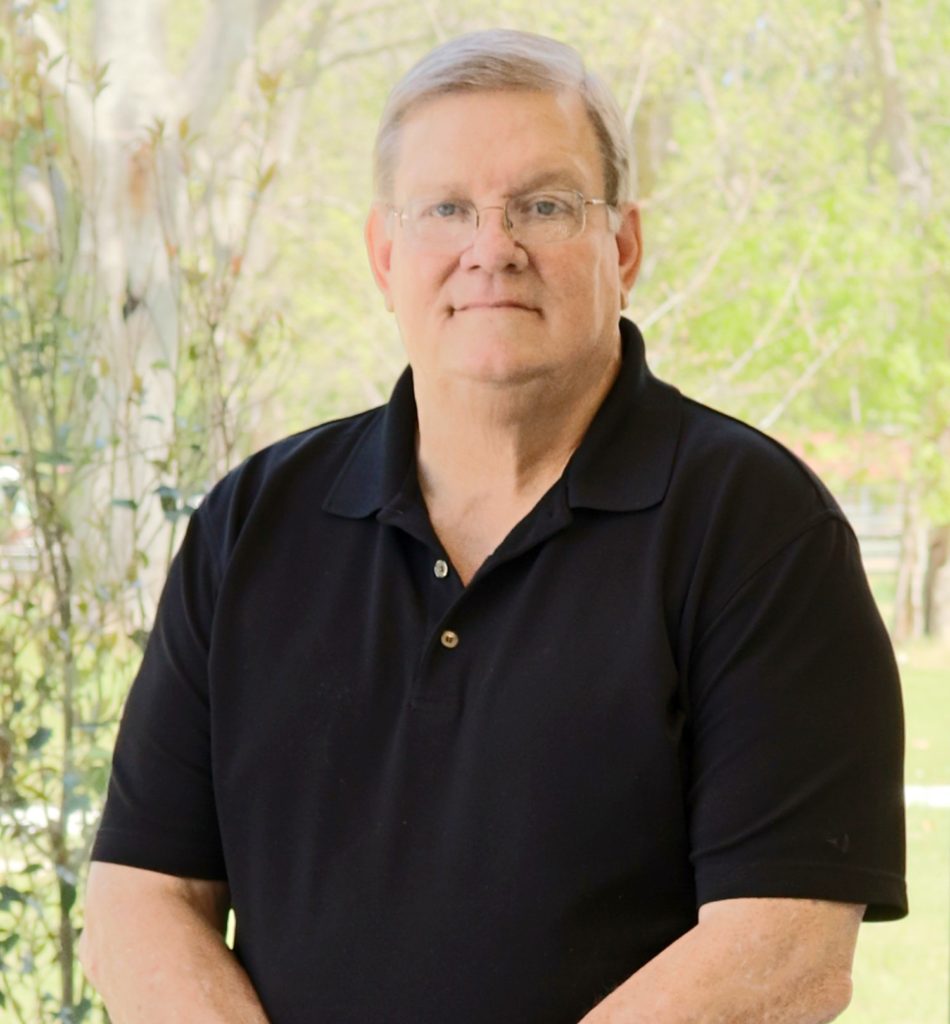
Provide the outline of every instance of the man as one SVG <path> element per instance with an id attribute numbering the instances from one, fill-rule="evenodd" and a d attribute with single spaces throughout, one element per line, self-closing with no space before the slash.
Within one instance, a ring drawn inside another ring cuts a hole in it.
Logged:
<path id="1" fill-rule="evenodd" d="M 847 1005 L 858 922 L 903 916 L 902 729 L 897 672 L 846 521 L 824 487 L 782 447 L 745 426 L 693 403 L 649 374 L 638 329 L 621 317 L 643 250 L 621 119 L 614 102 L 568 47 L 540 37 L 500 30 L 458 38 L 430 53 L 392 92 L 377 139 L 377 198 L 365 227 L 372 272 L 399 326 L 410 364 L 386 407 L 306 431 L 253 456 L 215 488 L 195 516 L 169 577 L 155 629 L 124 715 L 108 802 L 90 870 L 82 961 L 118 1021 L 527 1024 L 829 1021 Z M 229 905 L 237 922 L 233 954 L 220 934 Z"/>

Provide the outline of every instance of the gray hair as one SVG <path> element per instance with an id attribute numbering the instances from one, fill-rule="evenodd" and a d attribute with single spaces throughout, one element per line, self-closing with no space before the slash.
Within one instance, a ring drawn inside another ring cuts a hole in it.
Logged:
<path id="1" fill-rule="evenodd" d="M 425 101 L 448 93 L 499 90 L 517 90 L 550 92 L 573 91 L 582 99 L 598 140 L 603 161 L 606 199 L 613 206 L 631 199 L 632 181 L 629 141 L 623 116 L 614 95 L 599 77 L 587 71 L 579 53 L 570 46 L 541 35 L 516 30 L 494 29 L 464 34 L 436 47 L 408 71 L 392 90 L 382 113 L 373 152 L 374 185 L 377 198 L 391 198 L 401 125 L 412 110 Z"/>

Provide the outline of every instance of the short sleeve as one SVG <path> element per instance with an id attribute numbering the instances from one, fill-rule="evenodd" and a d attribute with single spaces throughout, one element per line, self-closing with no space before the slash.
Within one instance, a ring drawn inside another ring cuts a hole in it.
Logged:
<path id="1" fill-rule="evenodd" d="M 796 897 L 868 904 L 866 920 L 897 919 L 907 913 L 902 765 L 904 736 L 899 679 L 891 645 L 867 584 L 855 536 L 842 516 L 830 510 L 766 558 L 735 589 L 697 643 L 689 671 L 692 741 L 689 801 L 692 855 L 699 903 L 739 897 Z"/>
<path id="2" fill-rule="evenodd" d="M 213 617 L 217 573 L 213 556 L 203 538 L 202 509 L 190 519 L 183 543 L 169 571 L 143 661 L 125 703 L 116 744 L 106 804 L 91 859 L 125 864 L 184 877 L 223 879 L 226 875 L 214 798 L 209 722 L 208 654 Z"/>

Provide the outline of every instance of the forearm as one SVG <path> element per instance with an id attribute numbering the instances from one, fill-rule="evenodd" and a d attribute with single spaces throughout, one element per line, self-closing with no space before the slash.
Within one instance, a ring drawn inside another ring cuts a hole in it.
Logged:
<path id="1" fill-rule="evenodd" d="M 817 905 L 810 901 L 760 901 L 734 901 L 738 904 L 801 904 L 789 914 L 771 919 L 756 913 L 710 916 L 634 974 L 585 1016 L 581 1024 L 804 1024 L 826 1024 L 845 1010 L 851 997 L 850 973 L 854 942 L 841 941 L 841 927 L 856 933 L 862 907 L 839 906 L 836 925 L 825 929 L 812 912 Z"/>
<path id="2" fill-rule="evenodd" d="M 169 1024 L 186 1021 L 190 1024 L 267 1024 L 267 1017 L 247 975 L 227 945 L 220 929 L 206 912 L 178 894 L 146 894 L 139 894 L 133 899 L 126 894 L 112 895 L 109 902 L 90 909 L 79 952 L 85 972 L 103 999 L 114 1024 Z"/>

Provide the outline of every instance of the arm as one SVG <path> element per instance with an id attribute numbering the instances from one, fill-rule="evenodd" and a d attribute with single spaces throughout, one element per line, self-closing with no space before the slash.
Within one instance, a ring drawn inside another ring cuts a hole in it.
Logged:
<path id="1" fill-rule="evenodd" d="M 863 905 L 781 898 L 739 898 L 708 903 L 700 909 L 698 924 L 629 978 L 585 1016 L 581 1024 L 813 1024 L 827 1024 L 845 1010 L 851 998 L 851 967 Z"/>
<path id="2" fill-rule="evenodd" d="M 160 1024 L 187 1020 L 196 1024 L 267 1024 L 265 1013 L 247 975 L 223 939 L 229 900 L 228 888 L 225 882 L 181 878 L 111 863 L 92 862 L 87 885 L 86 924 L 80 940 L 79 955 L 86 974 L 101 995 L 115 1024 Z"/>

